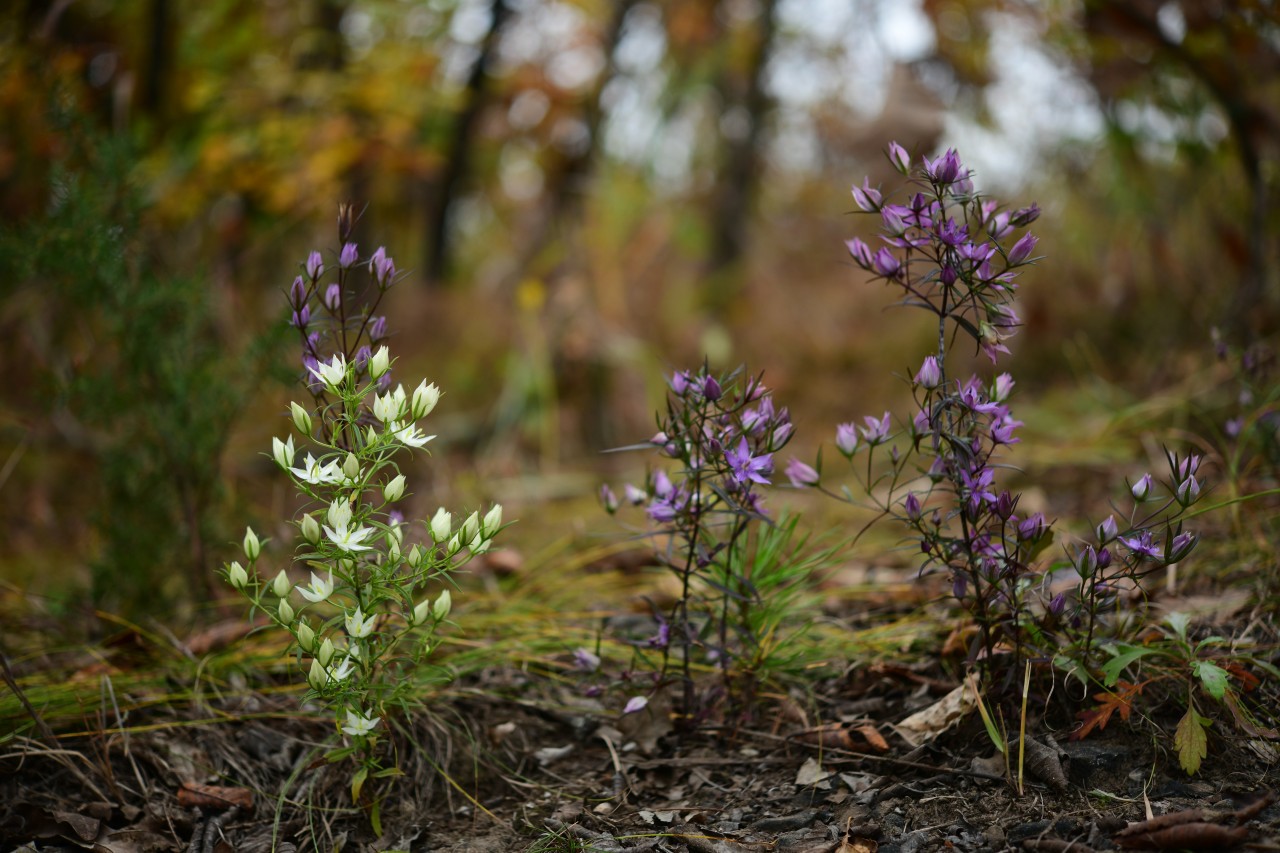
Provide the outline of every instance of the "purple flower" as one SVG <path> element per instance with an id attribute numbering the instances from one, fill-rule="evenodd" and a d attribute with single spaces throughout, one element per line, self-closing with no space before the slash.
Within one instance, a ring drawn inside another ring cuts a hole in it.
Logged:
<path id="1" fill-rule="evenodd" d="M 742 485 L 751 482 L 762 484 L 769 484 L 767 476 L 773 472 L 772 454 L 768 453 L 753 457 L 746 438 L 742 437 L 736 450 L 726 451 L 725 456 L 726 460 L 729 464 L 734 481 Z"/>
<path id="2" fill-rule="evenodd" d="M 381 288 L 385 289 L 392 283 L 396 271 L 393 259 L 386 254 L 385 247 L 379 247 L 374 253 L 369 262 L 369 271 Z"/>
<path id="3" fill-rule="evenodd" d="M 292 325 L 300 329 L 305 329 L 310 320 L 310 307 L 304 304 L 300 310 L 296 310 L 292 312 L 291 326 Z"/>
<path id="4" fill-rule="evenodd" d="M 1198 500 L 1200 493 L 1200 485 L 1195 476 L 1188 476 L 1183 482 L 1178 485 L 1175 493 L 1175 497 L 1179 504 L 1183 506 L 1188 506 Z"/>
<path id="5" fill-rule="evenodd" d="M 1143 531 L 1139 535 L 1131 537 L 1121 537 L 1119 541 L 1129 550 L 1132 555 L 1140 560 L 1146 559 L 1155 560 L 1163 559 L 1160 547 L 1154 543 L 1151 531 Z"/>
<path id="6" fill-rule="evenodd" d="M 297 275 L 292 284 L 290 290 L 290 304 L 296 309 L 300 308 L 305 304 L 306 298 L 306 286 L 302 277 Z"/>
<path id="7" fill-rule="evenodd" d="M 324 270 L 324 266 L 321 254 L 317 251 L 312 251 L 309 255 L 305 265 L 306 273 L 313 282 L 319 279 L 323 274 Z"/>
<path id="8" fill-rule="evenodd" d="M 576 668 L 586 672 L 594 672 L 599 668 L 601 661 L 600 657 L 592 652 L 584 648 L 578 648 L 572 653 Z"/>
<path id="9" fill-rule="evenodd" d="M 941 381 L 941 369 L 935 356 L 931 355 L 925 358 L 921 367 L 915 377 L 915 382 L 919 385 L 927 389 L 932 389 L 937 387 Z"/>
<path id="10" fill-rule="evenodd" d="M 884 443 L 888 439 L 890 428 L 890 413 L 886 411 L 881 419 L 877 419 L 871 416 L 864 416 L 866 426 L 860 429 L 863 437 L 872 447 Z"/>
<path id="11" fill-rule="evenodd" d="M 883 225 L 886 231 L 894 235 L 903 235 L 908 228 L 908 220 L 914 216 L 911 209 L 895 204 L 891 204 L 883 207 L 880 211 Z"/>
<path id="12" fill-rule="evenodd" d="M 673 392 L 679 396 L 683 396 L 688 389 L 690 376 L 686 371 L 675 371 L 672 375 L 669 381 L 670 386 Z"/>
<path id="13" fill-rule="evenodd" d="M 377 342 L 386 338 L 387 320 L 385 315 L 380 315 L 373 318 L 369 327 L 369 335 L 372 342 Z"/>
<path id="14" fill-rule="evenodd" d="M 1177 461 L 1176 467 L 1178 480 L 1182 480 L 1192 476 L 1197 472 L 1201 461 L 1201 456 L 1194 454 Z"/>
<path id="15" fill-rule="evenodd" d="M 1152 476 L 1148 473 L 1145 474 L 1131 486 L 1131 492 L 1134 498 L 1138 501 L 1145 501 L 1150 493 L 1152 485 Z"/>
<path id="16" fill-rule="evenodd" d="M 940 185 L 950 185 L 968 174 L 962 175 L 963 166 L 955 149 L 948 149 L 944 154 L 931 162 L 928 158 L 923 158 L 923 166 L 926 176 L 932 181 Z"/>
<path id="17" fill-rule="evenodd" d="M 1189 532 L 1184 532 L 1175 536 L 1170 546 L 1170 551 L 1169 558 L 1170 562 L 1176 562 L 1181 560 L 1187 556 L 1194 548 L 1198 542 L 1198 536 Z"/>
<path id="18" fill-rule="evenodd" d="M 720 383 L 712 376 L 707 376 L 703 381 L 701 390 L 704 397 L 708 400 L 714 402 L 720 399 L 723 393 Z"/>
<path id="19" fill-rule="evenodd" d="M 643 696 L 634 696 L 628 700 L 623 710 L 624 715 L 636 713 L 646 708 L 648 703 L 648 698 Z"/>
<path id="20" fill-rule="evenodd" d="M 894 168 L 904 175 L 908 173 L 910 169 L 910 158 L 904 148 L 895 141 L 890 143 L 887 154 L 890 161 Z"/>
<path id="21" fill-rule="evenodd" d="M 789 462 L 786 468 L 786 474 L 792 485 L 800 488 L 816 485 L 820 482 L 820 474 L 811 466 L 794 457 Z"/>
<path id="22" fill-rule="evenodd" d="M 650 648 L 657 649 L 664 649 L 668 647 L 670 643 L 670 623 L 663 621 L 659 623 L 657 633 L 646 640 L 645 645 Z"/>
<path id="23" fill-rule="evenodd" d="M 880 208 L 882 201 L 882 196 L 879 190 L 869 187 L 869 178 L 865 178 L 861 188 L 856 185 L 852 186 L 852 193 L 856 203 L 864 212 L 875 212 Z"/>
<path id="24" fill-rule="evenodd" d="M 1096 526 L 1095 531 L 1096 536 L 1100 543 L 1104 545 L 1118 537 L 1118 525 L 1113 515 L 1109 515 L 1103 522 Z"/>
<path id="25" fill-rule="evenodd" d="M 967 226 L 957 223 L 954 218 L 948 217 L 943 223 L 937 234 L 938 240 L 946 246 L 954 248 L 959 246 L 965 242 L 967 237 Z"/>
<path id="26" fill-rule="evenodd" d="M 872 259 L 870 251 L 868 247 L 864 241 L 858 238 L 853 238 L 846 241 L 846 246 L 850 254 L 857 263 L 865 269 L 869 269 L 872 264 Z"/>
<path id="27" fill-rule="evenodd" d="M 325 306 L 329 311 L 334 312 L 338 311 L 341 303 L 342 296 L 340 287 L 336 282 L 329 285 L 326 290 L 323 302 Z"/>
<path id="28" fill-rule="evenodd" d="M 1014 430 L 1023 425 L 1023 422 L 1014 419 L 1005 412 L 993 420 L 990 433 L 993 445 L 1010 445 L 1021 441 L 1013 435 Z"/>
<path id="29" fill-rule="evenodd" d="M 610 514 L 615 513 L 619 506 L 619 501 L 616 495 L 611 488 L 607 484 L 603 484 L 600 489 L 600 496 L 601 502 L 605 509 Z"/>
<path id="30" fill-rule="evenodd" d="M 1050 602 L 1049 607 L 1050 612 L 1055 615 L 1061 615 L 1065 607 L 1066 600 L 1064 593 L 1057 593 Z"/>
<path id="31" fill-rule="evenodd" d="M 339 260 L 339 266 L 343 269 L 348 269 L 355 265 L 358 260 L 358 249 L 356 244 L 352 242 L 348 242 L 343 247 L 340 253 Z"/>
<path id="32" fill-rule="evenodd" d="M 660 524 L 666 524 L 674 521 L 678 514 L 677 509 L 671 500 L 666 498 L 655 498 L 646 510 L 646 514 L 650 520 Z"/>
<path id="33" fill-rule="evenodd" d="M 1041 211 L 1038 204 L 1034 203 L 1029 206 L 1020 209 L 1012 215 L 1011 221 L 1014 226 L 1020 227 L 1024 227 L 1034 222 L 1039 218 Z"/>
<path id="34" fill-rule="evenodd" d="M 853 423 L 842 423 L 837 425 L 836 432 L 836 444 L 839 450 L 847 457 L 852 456 L 857 449 L 858 441 L 857 429 Z"/>
<path id="35" fill-rule="evenodd" d="M 904 502 L 904 510 L 907 517 L 910 521 L 915 522 L 921 518 L 922 512 L 922 507 L 918 497 L 914 492 L 909 492 Z"/>
<path id="36" fill-rule="evenodd" d="M 1039 539 L 1045 534 L 1048 526 L 1042 513 L 1037 512 L 1028 518 L 1020 522 L 1018 526 L 1018 539 L 1025 541 L 1034 541 Z"/>
<path id="37" fill-rule="evenodd" d="M 1038 240 L 1032 233 L 1028 232 L 1021 238 L 1017 241 L 1008 254 L 1008 262 L 1009 266 L 1016 266 L 1025 262 L 1037 244 Z"/>

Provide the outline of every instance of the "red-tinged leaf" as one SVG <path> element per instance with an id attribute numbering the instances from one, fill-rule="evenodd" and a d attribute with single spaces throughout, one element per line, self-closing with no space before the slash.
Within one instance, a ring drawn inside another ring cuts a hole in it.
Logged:
<path id="1" fill-rule="evenodd" d="M 1256 675 L 1238 663 L 1227 663 L 1224 667 L 1229 673 L 1241 682 L 1244 692 L 1248 693 L 1260 685 L 1261 681 Z"/>
<path id="2" fill-rule="evenodd" d="M 1093 697 L 1100 702 L 1096 708 L 1079 712 L 1077 716 L 1082 722 L 1082 726 L 1070 735 L 1071 740 L 1079 742 L 1095 729 L 1103 731 L 1113 715 L 1118 711 L 1122 721 L 1127 721 L 1132 711 L 1132 702 L 1141 692 L 1147 682 L 1133 684 L 1122 680 L 1117 683 L 1117 691 L 1100 693 Z"/>
<path id="3" fill-rule="evenodd" d="M 1190 775 L 1197 773 L 1203 760 L 1207 754 L 1207 736 L 1205 729 L 1212 722 L 1207 718 L 1201 717 L 1193 706 L 1189 706 L 1187 712 L 1177 725 L 1174 737 L 1174 743 L 1178 753 L 1180 766 Z"/>

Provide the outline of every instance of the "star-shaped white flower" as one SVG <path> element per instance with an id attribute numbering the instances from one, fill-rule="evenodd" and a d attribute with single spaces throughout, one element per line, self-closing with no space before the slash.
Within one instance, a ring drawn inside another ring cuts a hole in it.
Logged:
<path id="1" fill-rule="evenodd" d="M 387 433 L 403 444 L 416 448 L 420 448 L 436 437 L 434 436 L 427 436 L 418 431 L 415 423 L 402 423 L 398 421 L 391 421 L 387 427 Z"/>
<path id="2" fill-rule="evenodd" d="M 374 528 L 363 526 L 351 528 L 345 524 L 334 529 L 327 525 L 322 527 L 325 534 L 333 544 L 341 550 L 349 553 L 358 551 L 371 550 L 371 546 L 362 544 L 367 538 L 375 533 Z"/>
<path id="3" fill-rule="evenodd" d="M 367 717 L 360 713 L 349 710 L 347 712 L 347 721 L 346 725 L 342 726 L 342 731 L 354 737 L 361 737 L 370 734 L 377 725 L 379 721 L 376 717 Z"/>
<path id="4" fill-rule="evenodd" d="M 371 634 L 377 614 L 364 615 L 358 606 L 354 612 L 345 616 L 345 623 L 348 634 L 353 638 L 365 638 Z"/>
<path id="5" fill-rule="evenodd" d="M 311 485 L 321 485 L 340 483 L 344 478 L 341 468 L 334 460 L 322 465 L 308 452 L 301 467 L 288 469 L 300 480 Z"/>
<path id="6" fill-rule="evenodd" d="M 341 664 L 333 668 L 328 675 L 330 681 L 345 681 L 350 675 L 353 667 L 352 656 L 348 656 L 342 660 Z"/>
<path id="7" fill-rule="evenodd" d="M 318 379 L 322 381 L 329 389 L 336 392 L 347 376 L 347 366 L 344 354 L 335 354 L 329 363 L 321 362 L 315 368 L 309 367 L 309 371 Z"/>
<path id="8" fill-rule="evenodd" d="M 317 603 L 327 600 L 333 592 L 334 586 L 332 571 L 330 571 L 326 580 L 320 578 L 312 571 L 311 576 L 311 582 L 309 587 L 297 587 L 300 594 L 310 602 Z"/>

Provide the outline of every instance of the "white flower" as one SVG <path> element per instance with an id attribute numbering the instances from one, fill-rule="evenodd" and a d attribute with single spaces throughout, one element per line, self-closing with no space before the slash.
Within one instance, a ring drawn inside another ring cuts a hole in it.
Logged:
<path id="1" fill-rule="evenodd" d="M 406 478 L 404 474 L 399 474 L 385 485 L 383 489 L 383 499 L 389 503 L 396 502 L 403 496 L 406 484 Z"/>
<path id="2" fill-rule="evenodd" d="M 417 430 L 416 424 L 393 421 L 387 425 L 387 434 L 403 444 L 416 448 L 420 448 L 433 439 L 435 435 L 427 436 Z"/>
<path id="3" fill-rule="evenodd" d="M 369 636 L 373 630 L 376 614 L 364 615 L 358 606 L 354 612 L 345 616 L 345 624 L 348 634 L 354 638 L 364 638 Z"/>
<path id="4" fill-rule="evenodd" d="M 430 525 L 430 530 L 433 540 L 438 543 L 446 540 L 450 536 L 451 530 L 451 513 L 440 507 L 431 520 Z"/>
<path id="5" fill-rule="evenodd" d="M 369 372 L 372 379 L 376 380 L 386 373 L 389 368 L 389 350 L 387 346 L 383 345 L 371 356 L 369 363 Z"/>
<path id="6" fill-rule="evenodd" d="M 332 502 L 329 507 L 327 513 L 327 518 L 331 526 L 335 528 L 344 528 L 348 526 L 351 520 L 352 514 L 349 503 L 345 498 L 339 497 Z"/>
<path id="7" fill-rule="evenodd" d="M 300 480 L 311 485 L 323 485 L 339 483 L 343 478 L 343 474 L 336 460 L 322 465 L 308 452 L 301 467 L 288 469 Z"/>
<path id="8" fill-rule="evenodd" d="M 327 537 L 341 550 L 348 552 L 371 550 L 371 546 L 360 544 L 375 532 L 373 528 L 363 526 L 350 529 L 345 525 L 334 529 L 326 525 L 323 529 Z"/>
<path id="9" fill-rule="evenodd" d="M 415 420 L 424 417 L 432 411 L 439 401 L 440 393 L 439 389 L 433 384 L 428 385 L 425 378 L 412 394 L 412 415 Z"/>
<path id="10" fill-rule="evenodd" d="M 307 368 L 315 377 L 325 383 L 335 393 L 346 377 L 347 373 L 347 366 L 344 354 L 335 354 L 329 363 L 320 362 L 316 368 Z"/>
<path id="11" fill-rule="evenodd" d="M 495 504 L 484 518 L 482 528 L 486 534 L 490 536 L 500 528 L 502 523 L 503 509 L 501 504 Z"/>
<path id="12" fill-rule="evenodd" d="M 374 415 L 379 421 L 386 423 L 400 419 L 403 406 L 403 400 L 397 399 L 392 391 L 375 397 L 372 408 Z"/>
<path id="13" fill-rule="evenodd" d="M 311 584 L 307 587 L 297 587 L 300 594 L 310 602 L 317 603 L 327 600 L 333 593 L 334 586 L 332 570 L 330 571 L 327 580 L 322 580 L 312 571 L 311 576 Z"/>
<path id="14" fill-rule="evenodd" d="M 248 582 L 248 576 L 246 571 L 238 561 L 233 561 L 228 568 L 228 581 L 236 590 L 242 590 Z"/>
<path id="15" fill-rule="evenodd" d="M 342 727 L 342 731 L 354 737 L 360 737 L 368 735 L 377 725 L 379 721 L 376 717 L 367 717 L 360 713 L 349 710 L 347 712 L 347 724 Z"/>
<path id="16" fill-rule="evenodd" d="M 328 676 L 330 681 L 344 681 L 350 676 L 353 666 L 353 656 L 349 655 L 342 660 L 339 665 L 332 669 Z"/>
<path id="17" fill-rule="evenodd" d="M 283 468 L 288 470 L 292 464 L 295 453 L 295 446 L 291 435 L 284 442 L 276 438 L 272 437 L 273 457 L 277 464 Z"/>

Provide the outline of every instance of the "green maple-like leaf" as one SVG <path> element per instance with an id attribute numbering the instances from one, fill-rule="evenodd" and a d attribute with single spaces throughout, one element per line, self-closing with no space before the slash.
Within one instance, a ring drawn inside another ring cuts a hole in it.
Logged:
<path id="1" fill-rule="evenodd" d="M 1215 700 L 1222 701 L 1227 688 L 1230 675 L 1228 671 L 1217 665 L 1206 661 L 1195 661 L 1192 666 L 1193 672 L 1200 680 L 1204 688 Z"/>
<path id="2" fill-rule="evenodd" d="M 1178 753 L 1180 766 L 1190 775 L 1195 775 L 1198 771 L 1202 761 L 1207 755 L 1207 735 L 1205 730 L 1211 723 L 1210 719 L 1200 716 L 1193 705 L 1189 705 L 1187 712 L 1179 722 L 1174 735 L 1174 743 Z"/>

